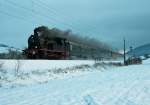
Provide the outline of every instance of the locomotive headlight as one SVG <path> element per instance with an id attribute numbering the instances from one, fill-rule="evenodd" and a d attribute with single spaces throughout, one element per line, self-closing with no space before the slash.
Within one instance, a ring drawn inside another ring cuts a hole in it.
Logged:
<path id="1" fill-rule="evenodd" d="M 32 51 L 32 54 L 35 55 L 37 53 L 34 51 Z"/>

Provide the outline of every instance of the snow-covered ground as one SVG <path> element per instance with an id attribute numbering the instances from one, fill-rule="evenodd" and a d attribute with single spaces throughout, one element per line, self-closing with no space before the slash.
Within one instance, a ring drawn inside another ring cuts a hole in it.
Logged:
<path id="1" fill-rule="evenodd" d="M 100 67 L 104 65 L 100 65 L 99 67 L 91 66 L 86 65 L 94 65 L 93 61 L 85 61 L 81 64 L 81 60 L 73 64 L 69 60 L 67 64 L 64 61 L 57 61 L 57 65 L 59 65 L 63 70 L 68 69 L 67 72 L 56 72 L 59 78 L 53 78 L 56 76 L 49 75 L 54 79 L 48 79 L 48 81 L 39 83 L 21 86 L 14 86 L 6 88 L 5 86 L 0 88 L 0 105 L 149 105 L 150 101 L 150 60 L 145 60 L 142 65 L 135 65 L 123 67 Z M 30 72 L 29 71 L 33 70 L 35 65 L 33 61 L 29 61 L 30 63 L 29 67 L 23 67 L 22 63 L 23 70 Z M 6 66 L 7 67 L 11 67 L 12 61 L 6 61 L 3 65 L 6 70 Z M 54 65 L 56 63 L 51 63 L 47 69 L 56 68 Z M 35 71 L 31 73 L 41 75 L 42 72 L 35 72 Z M 68 70 L 73 70 L 73 72 L 68 72 Z M 84 65 L 84 67 L 78 66 L 77 65 Z M 39 67 L 37 70 L 44 69 Z M 29 77 L 35 75 L 28 75 Z M 42 62 L 41 65 L 45 65 Z M 25 68 L 29 69 L 31 70 L 26 70 Z M 57 68 L 53 70 L 58 70 Z M 60 62 L 64 62 L 65 63 L 60 63 Z M 11 68 L 7 68 L 10 70 Z M 44 77 L 47 78 L 47 76 Z"/>
<path id="2" fill-rule="evenodd" d="M 86 64 L 90 65 L 94 64 L 94 61 L 92 60 L 0 60 L 0 63 L 3 63 L 3 68 L 8 70 L 12 70 L 13 71 L 16 67 L 16 66 L 20 65 L 19 66 L 20 71 L 26 72 L 30 72 L 32 70 L 39 70 L 41 71 L 51 69 L 62 68 L 73 67 L 71 66 L 82 65 Z"/>
<path id="3" fill-rule="evenodd" d="M 21 86 L 39 83 L 44 83 L 49 81 L 47 80 L 66 77 L 66 75 L 79 75 L 79 73 L 86 73 L 81 71 L 89 71 L 89 69 L 91 69 L 95 62 L 92 60 L 0 60 L 0 85 L 4 87 L 12 87 Z"/>

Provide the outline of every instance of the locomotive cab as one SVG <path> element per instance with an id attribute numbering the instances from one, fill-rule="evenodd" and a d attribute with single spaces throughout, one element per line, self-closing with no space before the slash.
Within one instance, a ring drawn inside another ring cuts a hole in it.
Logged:
<path id="1" fill-rule="evenodd" d="M 54 37 L 42 38 L 40 35 L 40 31 L 39 33 L 37 29 L 34 30 L 34 35 L 31 35 L 28 39 L 28 47 L 24 52 L 27 56 L 27 58 L 32 59 L 65 59 L 69 58 L 70 45 L 68 40 L 67 42 L 67 39 L 59 37 Z"/>

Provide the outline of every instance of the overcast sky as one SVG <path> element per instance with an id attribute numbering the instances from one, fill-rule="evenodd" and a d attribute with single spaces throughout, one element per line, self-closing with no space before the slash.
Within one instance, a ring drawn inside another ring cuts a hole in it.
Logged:
<path id="1" fill-rule="evenodd" d="M 135 47 L 143 44 L 150 43 L 150 0 L 0 0 L 0 43 L 2 43 L 14 46 L 21 48 L 27 46 L 27 40 L 29 36 L 33 31 L 34 28 L 41 25 L 45 25 L 51 28 L 56 27 L 64 30 L 71 29 L 74 33 L 78 33 L 83 36 L 87 36 L 98 39 L 111 45 L 121 50 L 123 46 L 123 37 L 125 37 L 128 43 L 128 46 L 132 46 Z"/>

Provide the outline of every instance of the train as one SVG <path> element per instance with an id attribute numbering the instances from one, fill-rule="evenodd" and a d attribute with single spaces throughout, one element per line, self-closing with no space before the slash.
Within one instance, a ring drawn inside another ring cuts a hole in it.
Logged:
<path id="1" fill-rule="evenodd" d="M 91 42 L 87 42 L 91 44 L 87 44 L 83 43 L 83 39 L 82 41 L 74 41 L 75 38 L 74 37 L 68 38 L 66 34 L 68 33 L 63 33 L 62 35 L 58 34 L 61 32 L 53 28 L 52 30 L 51 30 L 44 26 L 42 26 L 34 29 L 34 33 L 28 37 L 28 46 L 27 48 L 23 50 L 23 54 L 29 59 L 59 59 L 57 60 L 64 59 L 92 59 L 96 58 L 100 59 L 106 57 L 111 57 L 116 54 L 117 55 L 116 53 L 111 51 L 107 49 L 95 47 L 97 45 L 92 46 L 92 44 Z"/>
<path id="2" fill-rule="evenodd" d="M 38 28 L 37 27 L 34 31 L 34 34 L 29 37 L 28 40 L 28 48 L 27 48 L 24 50 L 23 51 L 25 55 L 26 55 L 28 59 L 67 59 L 69 58 L 70 46 L 69 41 L 68 41 L 64 38 L 59 37 L 55 36 L 57 37 L 53 37 L 45 39 L 44 40 L 42 45 L 40 40 Z"/>

